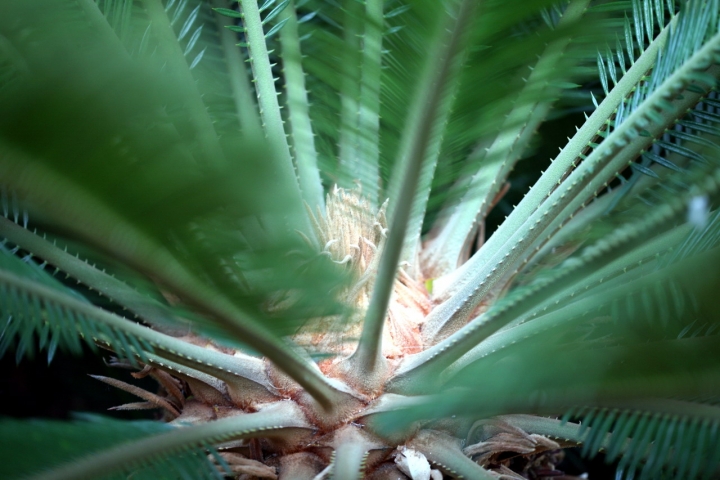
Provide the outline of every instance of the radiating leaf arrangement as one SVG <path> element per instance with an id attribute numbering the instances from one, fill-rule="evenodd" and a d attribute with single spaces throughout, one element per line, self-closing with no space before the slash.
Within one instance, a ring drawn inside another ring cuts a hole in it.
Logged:
<path id="1" fill-rule="evenodd" d="M 716 293 L 720 287 L 720 97 L 720 3 L 716 0 L 549 1 L 449 0 L 7 0 L 0 7 L 0 353 L 21 361 L 44 352 L 49 363 L 59 349 L 81 354 L 84 344 L 118 369 L 118 378 L 94 377 L 140 398 L 113 410 L 159 410 L 158 421 L 125 421 L 83 413 L 71 422 L 0 420 L 0 468 L 3 478 L 64 479 L 84 478 L 483 479 L 553 478 L 563 475 L 558 464 L 567 446 L 617 462 L 618 478 L 717 478 L 720 460 L 720 350 Z M 590 115 L 499 227 L 486 229 L 487 216 L 507 191 L 511 170 L 538 144 L 537 129 L 563 111 L 570 94 L 592 105 Z M 149 375 L 159 386 L 153 393 L 132 383 Z M 598 88 L 577 94 L 579 85 Z"/>

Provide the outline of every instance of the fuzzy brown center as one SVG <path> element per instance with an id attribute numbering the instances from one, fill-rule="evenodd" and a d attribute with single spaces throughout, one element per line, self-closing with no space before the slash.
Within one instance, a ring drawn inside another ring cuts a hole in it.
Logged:
<path id="1" fill-rule="evenodd" d="M 370 299 L 387 232 L 387 223 L 385 215 L 386 203 L 376 210 L 361 196 L 358 190 L 347 190 L 335 187 L 327 196 L 325 213 L 319 212 L 313 216 L 316 235 L 323 247 L 322 254 L 330 257 L 332 261 L 349 269 L 353 279 L 352 283 L 340 293 L 342 301 L 352 309 L 352 313 L 344 318 L 337 317 L 312 319 L 292 339 L 314 354 L 327 354 L 332 358 L 324 363 L 338 361 L 351 355 L 355 350 Z M 394 289 L 386 320 L 382 344 L 382 353 L 388 359 L 399 362 L 404 356 L 422 351 L 420 331 L 423 320 L 431 308 L 429 297 L 422 283 L 411 277 L 401 267 Z"/>

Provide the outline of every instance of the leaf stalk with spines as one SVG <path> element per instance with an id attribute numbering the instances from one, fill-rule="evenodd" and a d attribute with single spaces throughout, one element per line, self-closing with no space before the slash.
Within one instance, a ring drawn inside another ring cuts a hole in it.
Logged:
<path id="1" fill-rule="evenodd" d="M 438 63 L 431 81 L 427 86 L 432 86 L 428 97 L 421 110 L 412 144 L 409 150 L 399 203 L 394 210 L 387 241 L 383 250 L 377 277 L 368 309 L 364 321 L 362 333 L 356 351 L 350 359 L 352 367 L 370 382 L 377 381 L 384 376 L 383 367 L 384 359 L 381 354 L 382 334 L 393 285 L 395 281 L 407 227 L 415 197 L 418 180 L 424 165 L 436 116 L 441 105 L 443 91 L 456 58 L 464 49 L 463 40 L 466 33 L 465 29 L 470 23 L 476 6 L 462 0 L 457 7 L 457 11 L 448 15 L 449 29 L 440 31 L 440 37 L 444 40 L 438 43 L 437 57 L 430 57 Z M 417 95 L 424 95 L 425 91 L 419 91 Z M 353 373 L 359 378 L 359 373 Z M 437 63 L 432 61 L 429 65 Z"/>
<path id="2" fill-rule="evenodd" d="M 382 53 L 382 43 L 384 23 L 383 10 L 384 0 L 365 0 L 365 28 L 362 39 L 361 76 L 358 109 L 357 144 L 357 159 L 351 162 L 355 165 L 353 169 L 362 186 L 365 196 L 373 206 L 380 205 L 379 190 L 380 186 L 377 181 L 379 174 L 379 160 L 380 156 L 379 147 L 380 109 Z"/>
<path id="3" fill-rule="evenodd" d="M 437 290 L 436 295 L 443 299 L 458 291 L 460 287 L 468 282 L 471 274 L 467 273 L 473 266 L 487 263 L 494 254 L 503 249 L 511 237 L 545 201 L 554 190 L 560 186 L 560 179 L 573 170 L 582 160 L 577 153 L 583 151 L 606 125 L 618 107 L 637 87 L 655 62 L 659 51 L 664 47 L 671 28 L 668 24 L 644 51 L 618 83 L 595 110 L 529 191 L 499 228 L 483 246 L 482 250 L 445 279 L 439 279 L 435 282 Z"/>
<path id="4" fill-rule="evenodd" d="M 214 15 L 220 31 L 219 33 L 227 66 L 237 115 L 240 122 L 241 131 L 251 137 L 261 131 L 256 102 L 254 98 L 254 91 L 250 82 L 249 73 L 242 55 L 237 47 L 237 35 L 229 27 L 235 27 L 231 18 L 223 15 Z M 213 8 L 229 9 L 229 3 L 225 0 L 212 0 Z"/>
<path id="5" fill-rule="evenodd" d="M 229 417 L 204 424 L 178 428 L 170 432 L 146 438 L 128 445 L 121 445 L 106 451 L 84 458 L 44 474 L 33 475 L 32 480 L 68 480 L 80 478 L 90 478 L 113 471 L 121 471 L 133 465 L 138 465 L 156 458 L 171 454 L 181 449 L 186 450 L 193 446 L 201 446 L 205 443 L 218 442 L 264 436 L 283 435 L 283 430 L 306 429 L 307 425 L 302 416 L 289 401 L 269 407 L 256 413 Z"/>
<path id="6" fill-rule="evenodd" d="M 302 197 L 296 171 L 291 157 L 290 148 L 285 130 L 275 85 L 276 79 L 273 74 L 266 42 L 263 22 L 260 15 L 258 4 L 255 0 L 241 0 L 240 5 L 243 25 L 245 30 L 249 60 L 253 75 L 258 101 L 259 111 L 266 137 L 274 150 L 278 160 L 273 166 L 278 179 L 299 201 Z M 292 218 L 288 220 L 290 228 L 300 229 L 307 235 L 313 235 L 308 218 L 297 219 Z"/>
<path id="7" fill-rule="evenodd" d="M 555 295 L 572 285 L 585 275 L 584 269 L 591 271 L 622 256 L 632 249 L 633 241 L 657 229 L 665 226 L 685 213 L 685 205 L 696 192 L 688 192 L 657 209 L 640 222 L 624 225 L 590 247 L 586 248 L 579 257 L 561 267 L 556 275 L 538 282 L 535 286 L 531 286 L 520 296 L 511 297 L 512 301 L 502 302 L 494 309 L 466 325 L 453 334 L 417 355 L 408 358 L 398 371 L 389 384 L 388 391 L 404 394 L 415 392 L 414 387 L 419 384 L 411 380 L 419 375 L 427 376 L 432 371 L 435 375 L 515 318 L 542 304 L 545 298 Z M 702 182 L 698 190 L 710 194 L 716 193 L 720 184 L 720 169 L 714 169 Z"/>
<path id="8" fill-rule="evenodd" d="M 486 150 L 478 151 L 477 147 L 471 156 L 482 157 L 481 168 L 473 175 L 467 190 L 459 204 L 451 207 L 452 212 L 424 251 L 423 266 L 427 276 L 431 271 L 433 278 L 452 273 L 456 269 L 462 254 L 478 225 L 487 215 L 493 200 L 498 194 L 515 163 L 521 158 L 537 128 L 544 120 L 551 106 L 551 101 L 557 93 L 549 84 L 554 71 L 572 38 L 564 38 L 548 45 L 529 76 L 513 110 L 509 113 L 500 128 L 498 136 Z M 563 28 L 577 21 L 588 7 L 589 1 L 572 1 L 561 18 L 557 28 Z M 407 236 L 417 244 L 421 225 Z M 410 261 L 415 255 L 409 254 L 406 260 Z"/>
<path id="9" fill-rule="evenodd" d="M 594 150 L 543 203 L 506 242 L 513 247 L 508 251 L 499 251 L 471 275 L 474 280 L 466 284 L 440 307 L 435 309 L 429 318 L 426 338 L 433 339 L 448 335 L 442 331 L 453 331 L 466 322 L 484 296 L 498 287 L 498 283 L 514 272 L 533 250 L 536 241 L 542 239 L 582 206 L 644 151 L 665 129 L 674 124 L 679 116 L 698 103 L 710 86 L 706 82 L 716 82 L 720 72 L 720 68 L 710 67 L 707 72 L 709 78 L 703 77 L 702 84 L 694 87 L 695 91 L 685 90 L 688 85 L 692 85 L 696 76 L 689 73 L 698 68 L 706 69 L 708 60 L 720 46 L 720 34 L 718 34 L 667 79 L 620 125 L 607 137 L 600 148 Z M 639 136 L 640 129 L 649 131 L 649 136 Z M 468 263 L 478 262 L 471 259 Z"/>
<path id="10" fill-rule="evenodd" d="M 309 205 L 311 210 L 324 209 L 324 195 L 318 167 L 318 156 L 314 142 L 314 134 L 310 120 L 308 96 L 306 90 L 304 74 L 301 63 L 302 56 L 298 31 L 298 22 L 294 4 L 291 0 L 287 7 L 278 16 L 280 22 L 285 22 L 279 33 L 280 45 L 282 50 L 283 68 L 287 98 L 287 107 L 291 133 L 292 143 L 298 179 L 305 202 Z"/>

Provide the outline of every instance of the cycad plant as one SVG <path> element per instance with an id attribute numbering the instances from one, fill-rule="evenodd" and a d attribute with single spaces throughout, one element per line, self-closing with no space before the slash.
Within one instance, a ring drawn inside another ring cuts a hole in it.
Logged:
<path id="1" fill-rule="evenodd" d="M 4 419 L 0 424 L 0 468 L 3 478 L 247 478 L 324 479 L 556 478 L 563 448 L 579 445 L 586 456 L 603 450 L 622 478 L 715 478 L 720 464 L 720 355 L 716 296 L 720 282 L 720 215 L 715 211 L 720 191 L 720 101 L 715 93 L 720 75 L 720 3 L 716 0 L 549 1 L 445 0 L 4 0 L 0 5 L 0 187 L 4 217 L 0 218 L 0 353 L 13 352 L 18 362 L 44 350 L 50 362 L 58 348 L 80 353 L 83 343 L 118 368 L 118 378 L 96 377 L 141 399 L 117 410 L 159 409 L 158 421 L 124 421 L 85 413 L 72 422 Z M 487 214 L 504 196 L 513 166 L 541 144 L 557 140 L 533 136 L 543 123 L 591 100 L 591 113 L 516 207 L 494 231 L 486 227 Z M 158 381 L 157 391 L 141 390 L 123 370 Z"/>

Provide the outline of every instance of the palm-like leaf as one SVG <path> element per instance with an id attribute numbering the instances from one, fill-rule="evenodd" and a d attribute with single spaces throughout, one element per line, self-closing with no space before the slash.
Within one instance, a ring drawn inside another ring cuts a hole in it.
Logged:
<path id="1" fill-rule="evenodd" d="M 719 6 L 717 1 L 592 3 L 580 0 L 561 6 L 542 0 L 515 5 L 498 1 L 238 1 L 7 1 L 0 9 L 0 173 L 5 219 L 0 220 L 0 308 L 4 324 L 0 353 L 14 345 L 18 360 L 39 348 L 80 350 L 80 340 L 116 352 L 122 365 L 153 373 L 163 387 L 160 394 L 142 393 L 122 382 L 104 379 L 149 401 L 121 408 L 165 407 L 181 430 L 137 440 L 130 426 L 126 443 L 76 459 L 42 474 L 61 479 L 128 471 L 152 461 L 163 474 L 218 474 L 199 454 L 206 451 L 220 468 L 240 474 L 322 477 L 357 478 L 363 471 L 429 479 L 432 464 L 451 476 L 486 478 L 508 470 L 496 454 L 505 450 L 532 456 L 544 449 L 583 444 L 586 455 L 605 447 L 626 475 L 710 476 L 717 467 L 717 321 L 714 312 L 718 261 L 716 204 L 720 182 L 716 88 L 720 71 Z M 513 166 L 528 152 L 533 134 L 568 88 L 597 69 L 604 95 L 591 115 L 508 218 L 478 250 L 473 245 Z M 54 268 L 111 300 L 97 306 L 50 274 Z M 100 268 L 67 253 L 59 244 L 100 259 Z M 57 425 L 37 424 L 27 427 L 59 437 Z M 266 453 L 279 454 L 273 468 L 258 463 Z M 2 427 L 13 433 L 24 424 L 12 421 Z M 116 267 L 119 260 L 136 273 L 128 276 Z M 120 307 L 130 311 L 138 322 L 119 316 Z M 31 472 L 30 462 L 6 474 Z M 95 427 L 78 424 L 68 434 Z"/>

